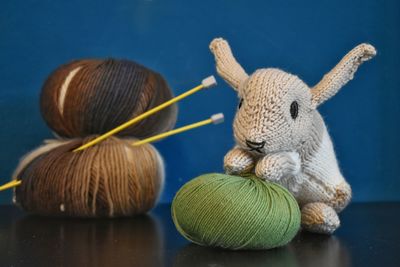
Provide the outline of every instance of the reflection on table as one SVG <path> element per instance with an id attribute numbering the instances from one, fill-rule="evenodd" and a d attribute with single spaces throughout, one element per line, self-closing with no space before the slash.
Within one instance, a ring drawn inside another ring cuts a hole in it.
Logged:
<path id="1" fill-rule="evenodd" d="M 91 219 L 67 219 L 30 216 L 20 219 L 14 224 L 12 237 L 8 246 L 13 252 L 13 256 L 9 263 L 24 261 L 31 262 L 38 266 L 45 266 L 49 263 L 53 266 L 150 266 L 163 266 L 163 237 L 159 223 L 150 214 L 137 217 L 122 219 L 101 219 L 97 220 Z"/>
<path id="2" fill-rule="evenodd" d="M 367 204 L 353 204 L 341 214 L 342 226 L 334 236 L 327 236 L 300 232 L 293 241 L 284 247 L 265 251 L 230 251 L 199 246 L 190 243 L 179 234 L 173 224 L 169 205 L 160 205 L 148 215 L 129 218 L 101 219 L 82 219 L 54 218 L 31 216 L 11 206 L 0 206 L 0 266 L 95 266 L 180 267 L 195 267 L 199 266 L 216 267 L 229 267 L 286 266 L 302 267 L 322 266 L 326 267 L 341 266 L 347 267 L 352 266 L 399 266 L 400 258 L 400 203 L 369 203 Z"/>
<path id="3" fill-rule="evenodd" d="M 322 266 L 326 267 L 335 266 L 351 266 L 350 256 L 345 246 L 339 239 L 334 236 L 319 235 L 304 233 L 300 233 L 289 245 L 284 247 L 265 251 L 230 251 L 199 246 L 194 244 L 190 244 L 180 249 L 175 258 L 173 266 L 178 267 L 222 266 L 239 267 L 247 266 L 252 267 L 270 266 L 279 267 L 283 267 L 314 266 L 318 267 Z"/>

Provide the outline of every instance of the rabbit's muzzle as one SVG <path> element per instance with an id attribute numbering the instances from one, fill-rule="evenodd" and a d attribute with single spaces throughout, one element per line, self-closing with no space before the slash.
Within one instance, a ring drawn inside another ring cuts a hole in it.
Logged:
<path id="1" fill-rule="evenodd" d="M 265 141 L 259 142 L 253 142 L 246 139 L 245 141 L 248 148 L 250 148 L 250 151 L 256 151 L 260 153 L 262 153 L 261 149 L 265 146 Z"/>

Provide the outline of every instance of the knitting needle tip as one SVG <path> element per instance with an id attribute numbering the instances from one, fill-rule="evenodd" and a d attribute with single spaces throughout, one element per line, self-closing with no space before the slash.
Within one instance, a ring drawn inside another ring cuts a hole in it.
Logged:
<path id="1" fill-rule="evenodd" d="M 211 116 L 212 123 L 215 124 L 219 124 L 223 122 L 224 122 L 224 114 L 222 113 L 217 113 L 219 114 L 215 114 Z"/>
<path id="2" fill-rule="evenodd" d="M 209 124 L 219 124 L 223 122 L 224 120 L 224 116 L 222 113 L 218 113 L 213 115 L 208 119 L 201 121 L 188 125 L 162 133 L 152 137 L 146 138 L 147 139 L 136 141 L 131 145 L 136 146 L 148 143 L 159 140 L 163 138 L 194 129 Z"/>
<path id="3" fill-rule="evenodd" d="M 202 84 L 204 88 L 210 88 L 216 86 L 217 84 L 215 77 L 212 75 L 202 80 Z"/>

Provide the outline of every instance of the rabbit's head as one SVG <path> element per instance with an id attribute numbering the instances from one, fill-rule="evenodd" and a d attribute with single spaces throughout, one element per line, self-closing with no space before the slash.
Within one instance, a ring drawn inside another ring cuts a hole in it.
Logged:
<path id="1" fill-rule="evenodd" d="M 265 154 L 280 151 L 295 151 L 310 135 L 313 129 L 312 124 L 315 117 L 317 106 L 332 96 L 346 83 L 352 78 L 359 65 L 364 61 L 369 59 L 377 53 L 371 45 L 361 44 L 348 53 L 336 67 L 330 72 L 315 86 L 311 88 L 296 76 L 275 68 L 259 69 L 249 76 L 234 58 L 227 42 L 219 37 L 211 42 L 210 47 L 215 56 L 218 73 L 238 92 L 239 102 L 233 126 L 236 142 L 240 147 L 259 154 Z"/>
<path id="2" fill-rule="evenodd" d="M 314 109 L 311 100 L 311 95 L 309 87 L 301 80 L 296 76 L 287 73 L 281 70 L 269 68 L 271 69 L 260 69 L 248 77 L 238 88 L 239 103 L 233 126 L 235 138 L 239 145 L 253 151 L 264 154 L 276 151 L 289 150 L 293 150 L 293 147 L 306 137 L 311 124 Z"/>

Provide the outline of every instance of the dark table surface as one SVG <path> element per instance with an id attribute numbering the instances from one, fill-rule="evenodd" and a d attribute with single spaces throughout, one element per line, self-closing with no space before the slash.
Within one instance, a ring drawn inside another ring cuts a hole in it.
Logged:
<path id="1" fill-rule="evenodd" d="M 160 205 L 149 214 L 133 218 L 117 219 L 72 219 L 50 218 L 28 215 L 12 206 L 0 206 L 0 266 L 136 266 L 140 267 L 163 266 L 186 267 L 206 266 L 211 267 L 234 266 L 321 266 L 325 267 L 336 266 L 400 266 L 400 203 L 372 203 L 370 204 L 352 204 L 341 214 L 342 226 L 333 236 L 329 236 L 301 233 L 286 247 L 265 251 L 227 251 L 203 247 L 191 244 L 179 235 L 170 219 L 170 205 Z"/>

